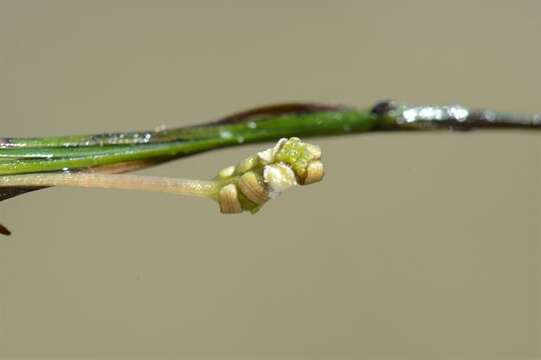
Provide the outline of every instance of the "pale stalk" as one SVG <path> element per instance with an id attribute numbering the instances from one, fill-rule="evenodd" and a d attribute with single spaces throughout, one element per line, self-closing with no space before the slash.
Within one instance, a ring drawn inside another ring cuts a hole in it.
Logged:
<path id="1" fill-rule="evenodd" d="M 120 189 L 172 193 L 172 194 L 212 198 L 219 191 L 220 183 L 216 181 L 207 181 L 201 180 L 135 175 L 123 175 L 92 173 L 40 173 L 36 174 L 0 176 L 0 186 L 11 187 L 31 187 L 54 186 L 110 189 Z"/>

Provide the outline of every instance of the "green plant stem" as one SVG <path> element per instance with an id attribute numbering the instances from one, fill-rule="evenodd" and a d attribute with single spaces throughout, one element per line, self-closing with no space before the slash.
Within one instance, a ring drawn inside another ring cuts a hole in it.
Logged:
<path id="1" fill-rule="evenodd" d="M 288 104 L 262 108 L 238 114 L 208 124 L 158 131 L 117 133 L 28 139 L 6 138 L 0 139 L 0 175 L 65 171 L 89 171 L 124 172 L 157 164 L 190 155 L 219 148 L 259 142 L 274 141 L 281 137 L 299 136 L 304 137 L 391 131 L 463 130 L 484 129 L 541 129 L 541 117 L 537 115 L 521 115 L 488 111 L 477 111 L 458 106 L 432 106 L 414 107 L 382 102 L 368 109 L 310 104 Z"/>

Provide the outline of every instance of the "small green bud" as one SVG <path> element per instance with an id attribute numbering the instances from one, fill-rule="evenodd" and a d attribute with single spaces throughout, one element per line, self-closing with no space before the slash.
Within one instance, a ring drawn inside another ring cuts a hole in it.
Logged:
<path id="1" fill-rule="evenodd" d="M 219 172 L 217 180 L 224 184 L 218 195 L 221 212 L 226 213 L 237 213 L 242 211 L 257 212 L 269 199 L 274 198 L 292 186 L 310 184 L 321 180 L 324 173 L 321 159 L 321 150 L 318 146 L 304 143 L 298 138 L 293 137 L 289 139 L 281 138 L 274 147 L 258 153 L 245 159 L 234 167 L 228 167 Z"/>

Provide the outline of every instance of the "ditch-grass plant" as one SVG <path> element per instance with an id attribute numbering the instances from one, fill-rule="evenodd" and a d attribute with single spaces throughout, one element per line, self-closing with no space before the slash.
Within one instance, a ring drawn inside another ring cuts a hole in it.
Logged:
<path id="1" fill-rule="evenodd" d="M 470 109 L 460 105 L 442 106 L 412 106 L 384 100 L 366 109 L 343 106 L 302 103 L 285 104 L 263 107 L 235 114 L 216 121 L 192 126 L 152 131 L 106 133 L 102 134 L 33 138 L 0 138 L 0 201 L 29 192 L 53 186 L 73 186 L 156 191 L 210 198 L 218 202 L 221 213 L 257 212 L 266 202 L 292 186 L 309 184 L 320 181 L 324 174 L 320 147 L 303 142 L 298 138 L 393 131 L 416 131 L 498 129 L 541 130 L 541 114 L 529 115 Z M 233 146 L 277 140 L 276 146 L 248 157 L 235 165 L 224 168 L 211 180 L 181 179 L 123 174 L 198 153 Z M 0 233 L 9 235 L 10 231 L 0 224 Z"/>

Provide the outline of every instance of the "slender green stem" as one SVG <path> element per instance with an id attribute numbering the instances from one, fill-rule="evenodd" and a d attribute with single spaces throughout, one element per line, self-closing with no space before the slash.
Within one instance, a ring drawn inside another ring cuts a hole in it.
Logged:
<path id="1" fill-rule="evenodd" d="M 430 106 L 414 107 L 385 102 L 381 102 L 369 109 L 358 109 L 347 107 L 306 104 L 293 104 L 262 108 L 238 114 L 213 122 L 196 126 L 150 132 L 133 132 L 30 139 L 0 138 L 0 175 L 58 171 L 86 171 L 93 168 L 97 170 L 115 168 L 115 173 L 149 166 L 205 151 L 243 144 L 278 140 L 278 138 L 296 136 L 305 137 L 388 131 L 464 130 L 483 129 L 541 129 L 541 117 L 537 115 L 520 115 L 487 111 L 474 111 L 461 106 Z"/>

